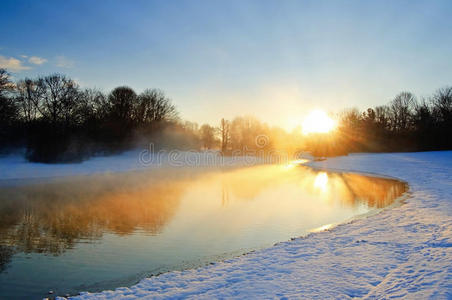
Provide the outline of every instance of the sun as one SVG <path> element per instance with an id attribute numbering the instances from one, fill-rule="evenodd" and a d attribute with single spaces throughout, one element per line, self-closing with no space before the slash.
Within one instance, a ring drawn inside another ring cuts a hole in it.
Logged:
<path id="1" fill-rule="evenodd" d="M 322 110 L 315 110 L 311 112 L 304 120 L 302 124 L 302 130 L 304 134 L 317 133 L 327 133 L 333 130 L 336 126 L 336 122 L 331 118 Z"/>

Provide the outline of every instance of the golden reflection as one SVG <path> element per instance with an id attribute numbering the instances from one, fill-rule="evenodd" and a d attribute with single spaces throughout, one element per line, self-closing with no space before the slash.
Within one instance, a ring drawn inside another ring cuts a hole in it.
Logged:
<path id="1" fill-rule="evenodd" d="M 282 166 L 284 168 L 282 169 L 288 170 L 292 169 L 300 165 L 304 164 L 310 160 L 304 159 L 297 159 L 299 160 L 294 160 Z"/>
<path id="2" fill-rule="evenodd" d="M 61 253 L 68 248 L 72 248 L 79 239 L 98 239 L 106 232 L 112 232 L 119 235 L 129 234 L 137 230 L 141 230 L 149 234 L 158 234 L 166 223 L 170 220 L 179 204 L 181 196 L 188 185 L 187 181 L 182 179 L 171 181 L 170 185 L 166 179 L 146 176 L 142 173 L 113 176 L 93 176 L 21 187 L 4 188 L 0 193 L 0 243 L 9 246 L 14 246 L 17 250 L 25 252 L 41 252 L 57 254 Z"/>
<path id="3" fill-rule="evenodd" d="M 327 224 L 322 226 L 321 226 L 317 228 L 315 228 L 312 230 L 310 231 L 315 232 L 319 232 L 327 230 L 331 228 L 334 224 Z"/>
<path id="4" fill-rule="evenodd" d="M 263 224 L 269 219 L 279 216 L 278 222 L 297 222 L 304 213 L 316 224 L 308 228 L 317 227 L 332 221 L 322 221 L 326 214 L 335 214 L 342 207 L 356 207 L 363 206 L 380 208 L 390 204 L 406 190 L 405 184 L 391 179 L 370 177 L 348 173 L 318 172 L 303 166 L 287 168 L 276 165 L 265 165 L 226 171 L 184 170 L 155 170 L 147 172 L 135 172 L 112 175 L 81 177 L 19 187 L 4 187 L 0 189 L 0 251 L 7 253 L 13 246 L 15 251 L 51 253 L 57 255 L 72 247 L 82 239 L 100 239 L 104 233 L 109 232 L 119 235 L 126 235 L 139 231 L 149 235 L 159 235 L 171 220 L 175 224 L 183 224 L 178 230 L 187 230 L 185 222 L 193 218 L 203 218 L 199 220 L 193 220 L 193 224 L 202 225 L 204 231 L 219 224 L 228 224 L 229 228 L 219 228 L 225 231 L 238 226 L 246 227 L 248 223 L 258 220 Z M 322 199 L 323 201 L 310 201 L 310 199 Z M 201 230 L 197 226 L 192 232 Z"/>
<path id="5" fill-rule="evenodd" d="M 323 191 L 326 191 L 328 183 L 328 176 L 326 172 L 320 172 L 316 175 L 314 183 L 314 187 L 319 189 Z"/>
<path id="6" fill-rule="evenodd" d="M 212 182 L 221 180 L 223 194 L 227 194 L 227 201 L 223 201 L 224 204 L 232 203 L 232 201 L 250 201 L 259 197 L 269 189 L 286 184 L 289 186 L 299 186 L 304 195 L 322 199 L 329 203 L 338 202 L 342 205 L 355 206 L 361 204 L 365 204 L 371 207 L 381 208 L 390 204 L 405 192 L 406 188 L 404 183 L 391 179 L 376 177 L 371 177 L 357 174 L 347 173 L 337 173 L 321 171 L 316 171 L 300 165 L 295 168 L 286 168 L 286 166 L 259 166 L 232 171 L 224 173 L 211 177 Z M 326 194 L 325 191 L 331 191 Z"/>

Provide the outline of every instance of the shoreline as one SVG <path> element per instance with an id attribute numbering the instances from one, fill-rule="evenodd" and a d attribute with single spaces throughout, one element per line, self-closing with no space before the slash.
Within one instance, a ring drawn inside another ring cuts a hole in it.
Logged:
<path id="1" fill-rule="evenodd" d="M 211 265 L 190 270 L 170 272 L 144 279 L 132 287 L 94 293 L 83 293 L 70 299 L 104 299 L 127 296 L 131 298 L 149 297 L 154 298 L 187 297 L 272 297 L 276 296 L 331 297 L 374 297 L 378 295 L 416 295 L 422 298 L 427 295 L 438 295 L 447 298 L 452 289 L 447 279 L 451 274 L 450 270 L 443 268 L 451 265 L 451 238 L 446 235 L 452 231 L 452 220 L 449 209 L 447 193 L 451 187 L 446 184 L 437 186 L 436 194 L 446 207 L 438 210 L 438 205 L 433 205 L 424 192 L 431 189 L 427 182 L 419 182 L 421 176 L 414 174 L 423 168 L 412 163 L 423 163 L 432 170 L 425 170 L 437 182 L 446 182 L 451 176 L 450 160 L 452 152 L 446 152 L 399 154 L 359 154 L 359 159 L 353 155 L 336 158 L 331 158 L 326 161 L 309 163 L 317 167 L 331 167 L 349 171 L 385 173 L 409 183 L 411 196 L 404 205 L 382 211 L 375 215 L 348 223 L 338 225 L 333 229 L 275 244 L 273 247 L 255 251 L 248 254 Z M 427 279 L 422 276 L 430 266 L 412 250 L 427 249 L 434 252 L 446 252 L 435 256 L 442 267 L 436 266 L 432 272 L 440 275 L 428 277 L 437 284 L 433 289 L 430 285 L 421 284 Z M 418 226 L 429 223 L 440 232 L 432 236 L 431 232 L 418 231 Z M 413 282 L 405 282 L 412 276 L 413 272 L 421 277 L 421 281 L 413 293 Z M 365 264 L 347 259 L 350 248 L 355 248 L 352 257 L 361 257 Z M 444 237 L 432 250 L 429 238 Z M 343 282 L 335 282 L 329 273 L 318 276 L 328 270 Z M 424 212 L 413 212 L 417 206 L 425 207 Z M 306 272 L 318 279 L 306 278 Z M 427 219 L 422 222 L 414 221 L 409 219 Z M 439 215 L 432 219 L 432 211 Z M 405 227 L 400 228 L 400 222 L 405 223 Z M 437 162 L 437 155 L 444 156 Z M 395 249 L 393 243 L 401 245 Z M 415 270 L 403 272 L 406 268 Z M 420 244 L 416 248 L 413 244 Z M 446 177 L 446 181 L 440 176 Z"/>

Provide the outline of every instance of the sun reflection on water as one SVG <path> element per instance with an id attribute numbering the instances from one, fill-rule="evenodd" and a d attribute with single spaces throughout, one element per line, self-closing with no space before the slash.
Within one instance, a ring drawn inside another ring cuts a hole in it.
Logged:
<path id="1" fill-rule="evenodd" d="M 391 179 L 370 177 L 358 174 L 317 171 L 302 165 L 303 159 L 284 165 L 260 165 L 247 168 L 224 170 L 206 170 L 190 168 L 166 169 L 63 178 L 29 185 L 0 187 L 0 282 L 11 287 L 8 291 L 30 293 L 30 290 L 13 290 L 16 286 L 20 287 L 24 280 L 16 280 L 30 274 L 29 282 L 41 282 L 41 277 L 32 270 L 44 270 L 48 275 L 42 285 L 56 286 L 60 291 L 78 292 L 78 286 L 95 282 L 104 282 L 106 271 L 125 277 L 151 270 L 160 270 L 163 261 L 172 269 L 186 264 L 195 265 L 200 261 L 210 261 L 212 257 L 219 257 L 227 253 L 242 253 L 240 249 L 254 249 L 296 236 L 302 236 L 312 231 L 321 231 L 358 215 L 389 205 L 406 190 L 405 184 Z M 72 265 L 72 257 L 84 262 L 88 256 L 93 257 L 89 265 L 78 266 Z M 20 253 L 37 254 L 24 263 Z M 52 262 L 39 258 L 38 254 L 51 256 Z M 60 283 L 64 275 L 71 284 Z"/>
<path id="2" fill-rule="evenodd" d="M 323 191 L 326 191 L 328 183 L 328 174 L 325 172 L 319 172 L 316 177 L 314 181 L 314 187 Z"/>
<path id="3" fill-rule="evenodd" d="M 288 170 L 292 169 L 297 166 L 307 163 L 310 160 L 304 159 L 297 159 L 299 160 L 295 160 L 288 162 L 290 163 L 284 164 L 282 166 L 284 170 Z"/>

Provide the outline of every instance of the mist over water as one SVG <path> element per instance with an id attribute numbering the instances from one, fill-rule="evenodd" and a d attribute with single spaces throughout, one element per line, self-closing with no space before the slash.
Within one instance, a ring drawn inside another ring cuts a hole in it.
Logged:
<path id="1" fill-rule="evenodd" d="M 0 297 L 44 297 L 50 289 L 60 295 L 77 293 L 84 290 L 95 291 L 133 284 L 143 277 L 158 274 L 165 271 L 197 266 L 250 251 L 306 234 L 316 228 L 345 221 L 356 216 L 388 206 L 407 189 L 405 184 L 391 179 L 370 177 L 348 173 L 332 173 L 316 171 L 294 164 L 258 166 L 238 169 L 166 168 L 149 171 L 141 171 L 63 178 L 0 188 Z"/>

